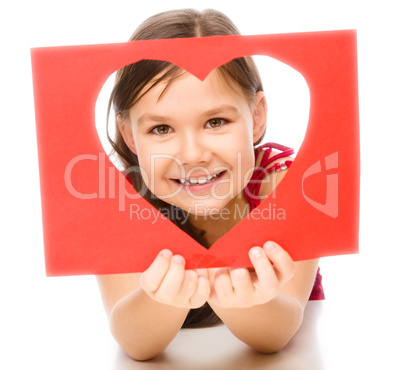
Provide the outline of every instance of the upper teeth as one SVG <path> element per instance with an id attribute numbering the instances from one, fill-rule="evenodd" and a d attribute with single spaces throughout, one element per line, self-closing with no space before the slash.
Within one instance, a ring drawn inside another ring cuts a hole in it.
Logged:
<path id="1" fill-rule="evenodd" d="M 200 177 L 196 178 L 184 179 L 180 179 L 178 180 L 182 183 L 181 184 L 187 185 L 204 184 L 213 180 L 215 180 L 218 175 L 217 173 L 216 175 L 210 176 Z"/>

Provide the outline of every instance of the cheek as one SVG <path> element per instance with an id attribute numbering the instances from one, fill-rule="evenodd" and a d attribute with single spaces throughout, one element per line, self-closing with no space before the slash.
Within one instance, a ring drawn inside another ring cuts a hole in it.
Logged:
<path id="1" fill-rule="evenodd" d="M 228 145 L 224 148 L 226 155 L 226 162 L 229 163 L 232 170 L 231 177 L 233 184 L 236 188 L 238 192 L 245 187 L 250 180 L 253 173 L 255 167 L 255 163 L 254 150 L 252 145 L 246 145 L 248 144 L 246 140 L 242 140 L 244 145 Z"/>
<path id="2" fill-rule="evenodd" d="M 245 172 L 254 167 L 255 163 L 253 142 L 252 141 L 252 137 L 250 136 L 248 131 L 242 132 L 242 134 L 227 141 L 227 143 L 224 147 L 224 149 L 232 159 L 232 163 L 236 162 L 237 167 L 241 166 L 241 172 Z"/>
<path id="3" fill-rule="evenodd" d="M 250 153 L 244 154 L 244 157 L 242 163 L 242 170 L 241 168 L 243 183 L 243 188 L 247 185 L 251 178 L 254 171 L 255 165 L 255 160 L 253 151 Z"/>
<path id="4" fill-rule="evenodd" d="M 139 170 L 146 185 L 149 187 L 149 183 L 152 175 L 152 163 L 151 159 L 152 154 L 145 148 L 141 146 L 137 146 L 137 153 L 139 166 Z"/>
<path id="5" fill-rule="evenodd" d="M 145 163 L 139 159 L 139 172 L 140 172 L 143 179 L 143 180 L 149 189 L 150 187 L 150 182 L 151 174 L 151 170 L 148 162 L 145 162 Z"/>
<path id="6" fill-rule="evenodd" d="M 157 196 L 161 191 L 163 193 L 166 185 L 166 181 L 171 181 L 168 179 L 173 178 L 180 177 L 180 173 L 184 177 L 180 167 L 177 162 L 173 156 L 167 154 L 163 154 L 147 153 L 146 155 L 139 157 L 139 162 L 141 174 L 145 183 L 150 190 Z"/>
<path id="7" fill-rule="evenodd" d="M 237 161 L 239 174 L 241 174 L 242 186 L 244 187 L 250 180 L 255 167 L 255 163 L 254 148 L 252 144 L 252 140 L 248 137 L 244 137 L 242 141 L 241 140 L 242 145 L 241 145 L 236 149 L 238 157 Z"/>

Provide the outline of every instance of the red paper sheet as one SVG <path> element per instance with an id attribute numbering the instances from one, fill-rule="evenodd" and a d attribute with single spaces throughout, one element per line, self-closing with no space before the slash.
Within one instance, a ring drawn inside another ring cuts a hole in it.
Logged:
<path id="1" fill-rule="evenodd" d="M 356 32 L 352 30 L 337 31 L 249 36 L 227 36 L 127 42 L 118 44 L 41 48 L 32 49 L 32 61 L 41 189 L 46 268 L 48 276 L 137 272 L 145 270 L 159 251 L 165 247 L 185 257 L 187 268 L 250 266 L 248 251 L 251 246 L 263 244 L 267 240 L 273 240 L 286 248 L 295 261 L 326 256 L 358 252 L 359 192 L 359 143 Z M 269 197 L 255 210 L 207 250 L 164 217 L 130 218 L 130 210 L 140 209 L 151 214 L 157 211 L 133 190 L 122 173 L 118 172 L 104 152 L 95 127 L 95 103 L 103 84 L 112 73 L 126 65 L 142 59 L 166 60 L 203 79 L 215 68 L 238 56 L 267 55 L 285 63 L 301 73 L 307 82 L 311 93 L 310 118 L 305 138 L 294 162 L 284 179 L 277 188 L 274 201 Z M 281 208 L 286 210 L 286 220 L 272 216 L 269 220 L 257 216 L 262 212 L 272 212 Z"/>

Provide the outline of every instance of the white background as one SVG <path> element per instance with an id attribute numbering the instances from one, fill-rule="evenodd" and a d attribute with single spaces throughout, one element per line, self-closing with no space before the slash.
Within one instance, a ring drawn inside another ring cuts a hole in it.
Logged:
<path id="1" fill-rule="evenodd" d="M 200 9 L 211 7 L 224 11 L 238 26 L 243 34 L 261 34 L 346 29 L 358 29 L 359 85 L 361 140 L 361 251 L 360 255 L 325 258 L 321 263 L 328 305 L 344 302 L 344 307 L 334 314 L 334 322 L 319 330 L 339 328 L 333 338 L 334 348 L 348 337 L 348 329 L 341 326 L 354 315 L 362 331 L 355 344 L 385 358 L 399 349 L 396 342 L 401 330 L 400 267 L 401 247 L 401 182 L 399 152 L 402 120 L 401 105 L 402 98 L 400 5 L 395 1 L 240 1 L 164 1 L 162 5 L 141 1 L 37 1 L 8 2 L 0 8 L 1 53 L 0 64 L 2 169 L 1 174 L 1 210 L 3 215 L 1 223 L 0 286 L 0 368 L 19 369 L 38 364 L 42 369 L 70 368 L 93 369 L 94 358 L 99 359 L 96 368 L 113 369 L 115 345 L 109 334 L 94 277 L 45 278 L 35 124 L 30 63 L 30 47 L 125 42 L 142 20 L 156 12 L 173 8 L 192 7 Z"/>

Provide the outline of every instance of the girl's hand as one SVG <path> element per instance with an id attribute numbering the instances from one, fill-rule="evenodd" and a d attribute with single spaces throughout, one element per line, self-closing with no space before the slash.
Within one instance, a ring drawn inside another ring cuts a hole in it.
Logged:
<path id="1" fill-rule="evenodd" d="M 250 248 L 249 255 L 254 269 L 240 268 L 229 268 L 210 270 L 210 282 L 212 291 L 208 302 L 214 305 L 225 308 L 244 307 L 250 307 L 255 305 L 267 303 L 275 297 L 283 285 L 293 277 L 295 270 L 295 265 L 288 253 L 277 244 L 273 242 L 266 242 L 263 248 L 257 247 Z"/>
<path id="2" fill-rule="evenodd" d="M 195 270 L 185 270 L 185 261 L 183 257 L 179 255 L 175 255 L 169 250 L 162 250 L 147 270 L 140 275 L 140 287 L 154 300 L 161 303 L 176 307 L 191 309 L 201 307 L 206 301 L 210 293 L 210 287 L 207 277 L 199 275 Z"/>

